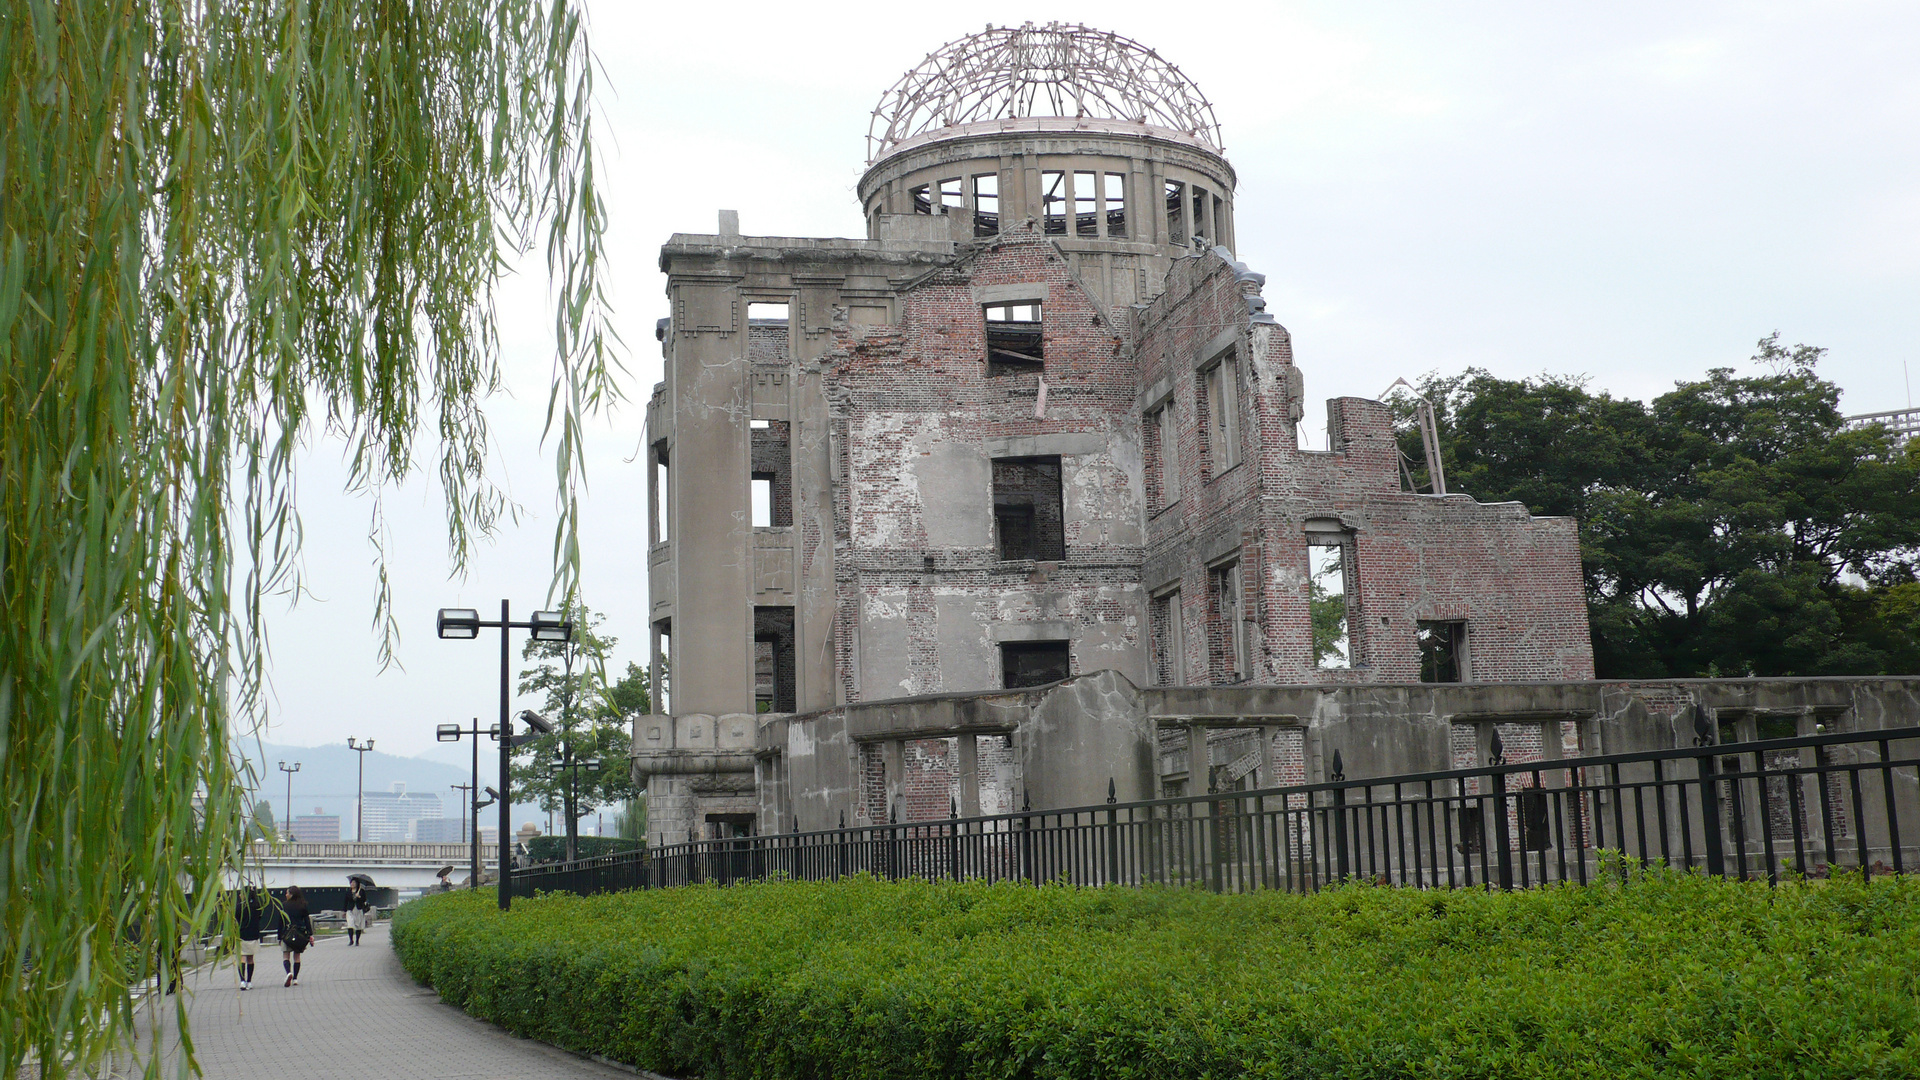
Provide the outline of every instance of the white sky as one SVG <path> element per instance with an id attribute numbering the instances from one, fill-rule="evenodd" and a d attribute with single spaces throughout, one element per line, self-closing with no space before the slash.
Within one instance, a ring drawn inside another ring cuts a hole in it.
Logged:
<path id="1" fill-rule="evenodd" d="M 626 351 L 628 404 L 592 432 L 583 542 L 588 599 L 617 638 L 616 667 L 645 653 L 645 472 L 637 460 L 645 400 L 661 370 L 652 324 L 666 312 L 657 249 L 673 231 L 714 232 L 717 208 L 737 209 L 748 235 L 862 235 L 853 188 L 864 167 L 868 115 L 886 88 L 931 50 L 991 23 L 1077 19 L 1136 38 L 1181 67 L 1215 103 L 1236 171 L 1239 257 L 1267 277 L 1268 307 L 1291 332 L 1310 398 L 1377 394 L 1396 377 L 1481 365 L 1502 376 L 1575 373 L 1616 394 L 1648 398 L 1715 365 L 1741 365 L 1765 333 L 1832 349 L 1820 370 L 1843 387 L 1849 413 L 1905 407 L 1904 361 L 1920 373 L 1920 6 L 1896 3 L 1291 3 L 1179 5 L 670 4 L 594 2 L 591 33 L 604 69 L 599 86 L 601 183 L 611 220 L 609 286 Z M 374 735 L 397 754 L 432 751 L 434 723 L 494 714 L 497 642 L 439 642 L 431 629 L 438 606 L 496 607 L 504 595 L 520 614 L 544 601 L 552 558 L 552 463 L 538 442 L 550 365 L 544 278 L 521 280 L 502 308 L 509 395 L 490 403 L 499 478 L 527 513 L 478 556 L 466 580 L 449 580 L 437 492 L 423 483 L 387 498 L 404 669 L 377 675 L 367 503 L 340 495 L 340 447 L 316 442 L 301 478 L 310 598 L 272 618 L 277 743 L 315 745 Z M 1323 443 L 1324 409 L 1309 407 L 1314 441 Z"/>

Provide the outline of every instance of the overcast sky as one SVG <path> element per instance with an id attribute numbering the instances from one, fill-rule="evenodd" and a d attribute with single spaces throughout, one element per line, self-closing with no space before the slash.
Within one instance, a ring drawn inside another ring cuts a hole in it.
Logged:
<path id="1" fill-rule="evenodd" d="M 587 596 L 617 638 L 616 666 L 644 658 L 646 603 L 641 405 L 661 374 L 653 321 L 666 313 L 657 250 L 672 232 L 714 232 L 718 208 L 737 209 L 746 234 L 855 237 L 864 229 L 853 188 L 864 168 L 869 114 L 885 90 L 931 50 L 984 26 L 1074 19 L 1136 38 L 1182 68 L 1215 104 L 1238 180 L 1238 257 L 1266 276 L 1269 308 L 1291 331 L 1309 397 L 1375 396 L 1396 377 L 1481 366 L 1505 377 L 1575 373 L 1616 394 L 1648 398 L 1713 366 L 1741 366 L 1765 333 L 1831 349 L 1820 370 L 1843 387 L 1851 413 L 1906 407 L 1905 362 L 1920 376 L 1920 6 L 1909 3 L 1340 3 L 1021 5 L 592 3 L 592 40 L 604 68 L 598 86 L 600 179 L 611 222 L 609 283 L 633 401 L 592 431 L 583 540 Z M 497 474 L 525 514 L 478 555 L 466 580 L 450 580 L 438 492 L 424 483 L 387 497 L 404 669 L 378 674 L 368 503 L 341 495 L 340 446 L 315 440 L 301 476 L 309 597 L 272 617 L 275 743 L 314 745 L 370 736 L 398 754 L 431 751 L 435 723 L 496 713 L 497 643 L 437 641 L 432 620 L 438 606 L 537 607 L 547 596 L 553 527 L 551 458 L 539 440 L 550 369 L 545 279 L 530 273 L 513 287 L 502 315 L 509 393 L 491 403 Z M 1324 408 L 1309 407 L 1310 439 L 1324 446 Z"/>

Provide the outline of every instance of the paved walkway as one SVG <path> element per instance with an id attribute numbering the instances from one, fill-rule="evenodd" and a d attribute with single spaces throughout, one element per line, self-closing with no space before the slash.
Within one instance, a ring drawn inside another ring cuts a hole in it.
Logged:
<path id="1" fill-rule="evenodd" d="M 229 963 L 205 968 L 189 978 L 191 1028 L 196 1054 L 206 1080 L 302 1080 L 482 1080 L 486 1078 L 532 1078 L 562 1080 L 634 1080 L 634 1072 L 576 1056 L 539 1042 L 519 1038 L 441 1002 L 434 990 L 415 984 L 395 958 L 385 923 L 367 932 L 360 947 L 348 947 L 344 935 L 324 938 L 307 950 L 299 987 L 283 988 L 279 949 L 263 950 L 256 958 L 256 980 L 251 991 L 238 991 L 235 970 Z M 179 1060 L 170 999 L 166 999 L 161 1040 L 167 1055 L 167 1075 L 174 1075 Z M 142 1011 L 141 1055 L 150 1054 L 153 1012 Z M 138 1075 L 138 1069 L 122 1062 L 115 1075 Z"/>

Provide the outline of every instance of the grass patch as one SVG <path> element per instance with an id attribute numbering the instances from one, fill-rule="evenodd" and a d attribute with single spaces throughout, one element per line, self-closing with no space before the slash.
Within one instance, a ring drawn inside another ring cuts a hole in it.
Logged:
<path id="1" fill-rule="evenodd" d="M 407 970 L 451 1002 L 520 1034 L 677 1076 L 720 1078 L 1085 1077 L 1908 1077 L 1920 1075 L 1920 879 L 1838 880 L 1776 888 L 1652 870 L 1625 883 L 1504 893 L 1349 887 L 1307 897 L 1279 894 L 1227 896 L 1163 888 L 1086 889 L 868 880 L 676 888 L 597 897 L 543 896 L 501 915 L 490 890 L 429 896 L 403 906 L 393 918 L 393 942 Z"/>

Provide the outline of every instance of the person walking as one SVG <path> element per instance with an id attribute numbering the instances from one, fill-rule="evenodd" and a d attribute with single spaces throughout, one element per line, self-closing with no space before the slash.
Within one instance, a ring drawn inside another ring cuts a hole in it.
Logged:
<path id="1" fill-rule="evenodd" d="M 265 901 L 257 887 L 248 884 L 239 896 L 236 912 L 236 921 L 238 925 L 239 947 L 240 989 L 244 991 L 250 989 L 255 969 L 255 959 L 266 916 Z"/>
<path id="2" fill-rule="evenodd" d="M 282 905 L 280 939 L 283 951 L 284 987 L 297 986 L 303 953 L 313 941 L 313 928 L 307 901 L 298 886 L 291 886 L 285 891 Z"/>
<path id="3" fill-rule="evenodd" d="M 349 893 L 346 899 L 346 914 L 349 945 L 359 945 L 361 936 L 371 922 L 371 905 L 360 880 L 351 881 Z"/>

